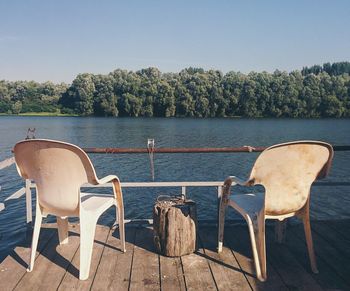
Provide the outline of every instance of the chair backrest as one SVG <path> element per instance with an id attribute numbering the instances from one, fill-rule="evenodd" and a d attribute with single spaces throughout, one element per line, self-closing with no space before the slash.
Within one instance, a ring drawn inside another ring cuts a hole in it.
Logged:
<path id="1" fill-rule="evenodd" d="M 61 216 L 75 215 L 79 215 L 79 200 L 80 186 L 85 183 L 95 183 L 96 179 L 96 174 L 92 164 L 89 158 L 83 150 L 74 145 L 57 141 L 40 139 L 35 139 L 18 142 L 14 148 L 14 154 L 18 171 L 23 178 L 34 180 L 37 186 L 37 195 L 39 204 L 44 212 Z"/>
<path id="2" fill-rule="evenodd" d="M 265 213 L 269 215 L 281 215 L 300 210 L 304 206 L 308 199 L 312 183 L 317 179 L 324 178 L 329 172 L 333 156 L 333 149 L 331 145 L 323 142 L 313 141 L 300 141 L 275 145 L 264 150 L 256 161 L 253 168 L 249 179 L 252 184 L 256 184 L 263 185 L 265 189 Z"/>

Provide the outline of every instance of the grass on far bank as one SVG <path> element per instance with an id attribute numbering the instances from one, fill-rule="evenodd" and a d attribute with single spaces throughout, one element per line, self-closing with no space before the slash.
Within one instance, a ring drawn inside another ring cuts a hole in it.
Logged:
<path id="1" fill-rule="evenodd" d="M 76 114 L 68 114 L 57 112 L 24 112 L 26 113 L 12 114 L 4 113 L 0 113 L 0 116 L 80 116 Z"/>

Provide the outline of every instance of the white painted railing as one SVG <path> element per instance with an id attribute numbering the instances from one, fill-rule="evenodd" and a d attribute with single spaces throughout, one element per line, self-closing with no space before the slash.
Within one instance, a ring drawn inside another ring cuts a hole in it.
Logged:
<path id="1" fill-rule="evenodd" d="M 213 181 L 193 182 L 189 182 L 184 182 L 127 182 L 121 183 L 122 188 L 148 188 L 171 187 L 177 187 L 181 188 L 181 194 L 186 197 L 186 193 L 187 187 L 216 187 L 218 199 L 221 197 L 223 181 Z M 8 197 L 5 201 L 12 199 L 19 198 L 25 194 L 26 198 L 26 217 L 27 223 L 32 222 L 32 189 L 35 189 L 36 185 L 32 182 L 30 180 L 26 180 L 25 187 L 22 188 L 15 193 Z M 85 184 L 81 187 L 96 188 L 101 188 L 112 187 L 112 183 L 107 183 L 103 185 L 97 185 Z M 4 203 L 0 203 L 0 212 L 5 209 Z"/>
<path id="2" fill-rule="evenodd" d="M 186 193 L 187 187 L 217 187 L 217 196 L 218 200 L 221 198 L 222 192 L 223 181 L 213 181 L 189 182 L 185 181 L 183 182 L 122 182 L 121 185 L 124 188 L 144 188 L 177 187 L 181 188 L 181 194 L 186 197 Z M 36 187 L 35 183 L 33 183 L 29 180 L 25 180 L 25 187 L 21 188 L 1 202 L 0 203 L 0 212 L 4 210 L 6 206 L 6 202 L 13 199 L 17 199 L 25 195 L 26 199 L 26 217 L 27 223 L 32 222 L 32 193 L 31 189 Z M 350 186 L 350 182 L 316 182 L 313 186 Z M 14 157 L 12 157 L 0 162 L 0 170 L 9 167 L 15 163 Z M 103 185 L 98 185 L 84 184 L 83 187 L 99 188 L 112 187 L 112 183 L 108 183 Z M 0 188 L 1 191 L 1 185 Z"/>
<path id="3" fill-rule="evenodd" d="M 224 181 L 180 181 L 178 182 L 121 182 L 122 188 L 158 188 L 177 187 L 181 188 L 181 195 L 184 195 L 186 198 L 187 187 L 215 187 L 217 195 L 218 203 L 222 195 L 222 188 L 224 184 Z M 31 201 L 32 194 L 31 189 L 35 189 L 36 185 L 29 180 L 26 180 L 26 187 L 21 189 L 21 197 L 25 192 L 26 196 L 26 205 L 27 223 L 32 222 L 32 199 Z M 350 182 L 315 182 L 313 186 L 350 186 Z M 101 185 L 84 184 L 82 187 L 91 188 L 107 188 L 112 187 L 112 183 L 108 183 Z M 23 194 L 23 189 L 25 190 Z M 11 197 L 15 195 L 14 193 Z"/>
<path id="4" fill-rule="evenodd" d="M 2 161 L 0 161 L 0 170 L 1 170 L 10 166 L 15 163 L 15 160 L 13 156 Z M 5 202 L 9 200 L 16 199 L 20 197 L 25 193 L 25 189 L 23 188 L 21 188 L 13 194 L 6 198 L 4 201 Z M 0 212 L 5 209 L 5 203 L 1 202 L 0 203 Z M 1 189 L 1 184 L 0 186 L 0 191 Z"/>
<path id="5" fill-rule="evenodd" d="M 6 159 L 0 162 L 0 170 L 10 166 L 15 163 L 15 158 L 13 157 Z"/>
<path id="6" fill-rule="evenodd" d="M 211 181 L 191 182 L 186 181 L 182 182 L 125 182 L 121 182 L 121 188 L 144 188 L 177 187 L 181 188 L 181 195 L 184 195 L 186 198 L 186 194 L 187 187 L 217 187 L 217 198 L 220 199 L 222 194 L 222 187 L 225 181 Z M 31 189 L 36 187 L 35 183 L 33 183 L 29 180 L 26 180 L 26 186 L 25 191 L 26 195 L 27 223 L 32 222 L 32 216 Z M 112 183 L 108 183 L 101 185 L 84 184 L 82 187 L 91 188 L 101 188 L 112 187 Z"/>

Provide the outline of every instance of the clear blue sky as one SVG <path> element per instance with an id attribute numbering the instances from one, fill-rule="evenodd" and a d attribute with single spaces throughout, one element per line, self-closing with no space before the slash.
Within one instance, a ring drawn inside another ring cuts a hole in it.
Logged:
<path id="1" fill-rule="evenodd" d="M 265 71 L 301 69 L 305 65 L 321 64 L 325 62 L 350 61 L 350 1 L 330 0 L 298 0 L 254 1 L 244 0 L 238 1 L 202 0 L 166 1 L 144 0 L 134 1 L 98 0 L 94 1 L 82 0 L 21 0 L 0 0 L 0 79 L 13 80 L 34 80 L 38 81 L 71 82 L 78 73 L 86 72 L 106 74 L 117 68 L 136 70 L 152 66 L 157 67 L 164 72 L 177 72 L 189 66 L 218 69 L 225 72 L 232 70 L 247 73 L 251 71 Z"/>

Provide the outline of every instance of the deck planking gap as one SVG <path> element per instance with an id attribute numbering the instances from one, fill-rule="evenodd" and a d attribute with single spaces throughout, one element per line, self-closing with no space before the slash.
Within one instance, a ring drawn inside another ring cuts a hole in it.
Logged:
<path id="1" fill-rule="evenodd" d="M 205 255 L 212 271 L 213 276 L 219 290 L 251 290 L 250 286 L 245 276 L 236 259 L 230 249 L 225 246 L 220 254 L 217 251 L 217 241 L 216 237 L 212 235 L 212 231 L 203 229 L 199 229 L 199 236 L 203 245 Z"/>
<path id="2" fill-rule="evenodd" d="M 14 290 L 48 290 L 57 289 L 64 276 L 71 261 L 78 248 L 80 239 L 79 234 L 79 228 L 75 225 L 69 225 L 69 243 L 64 245 L 59 245 L 58 238 L 58 234 L 53 237 L 47 245 L 45 249 L 39 254 L 35 263 L 33 271 L 25 274 Z"/>
<path id="3" fill-rule="evenodd" d="M 225 228 L 224 246 L 222 254 L 216 253 L 217 228 L 213 226 L 198 226 L 199 248 L 196 253 L 178 258 L 169 258 L 157 255 L 153 243 L 153 233 L 151 227 L 126 227 L 126 253 L 121 253 L 118 229 L 109 231 L 107 227 L 97 225 L 90 276 L 87 281 L 79 281 L 79 225 L 70 225 L 70 236 L 68 245 L 59 246 L 56 224 L 53 229 L 47 229 L 44 224 L 39 240 L 38 254 L 33 272 L 27 274 L 26 270 L 30 249 L 29 240 L 17 247 L 0 265 L 0 290 L 65 290 L 69 289 L 104 290 L 186 290 L 283 290 L 293 289 L 304 290 L 350 290 L 350 272 L 348 251 L 349 245 L 346 236 L 339 234 L 350 227 L 350 220 L 340 222 L 339 231 L 335 229 L 338 222 L 312 222 L 314 242 L 320 274 L 311 273 L 302 224 L 288 226 L 286 242 L 281 245 L 274 243 L 274 230 L 268 225 L 266 229 L 267 247 L 268 278 L 266 282 L 256 280 L 247 225 L 231 225 Z"/>
<path id="4" fill-rule="evenodd" d="M 92 284 L 103 250 L 110 231 L 109 227 L 98 226 L 96 229 L 93 248 L 89 276 L 87 280 L 78 280 L 79 276 L 80 262 L 80 245 L 77 250 L 70 265 L 69 266 L 65 275 L 59 286 L 58 290 L 88 290 Z"/>
<path id="5" fill-rule="evenodd" d="M 267 251 L 267 272 L 268 280 L 265 282 L 261 282 L 256 278 L 256 274 L 251 247 L 251 244 L 247 225 L 238 225 L 231 227 L 225 227 L 224 238 L 224 245 L 228 246 L 231 250 L 237 261 L 240 267 L 244 273 L 250 285 L 253 290 L 289 290 L 282 279 L 271 264 L 269 262 L 269 254 Z"/>
<path id="6" fill-rule="evenodd" d="M 129 290 L 136 290 L 138 291 L 142 289 L 149 290 L 160 290 L 159 260 L 158 255 L 155 250 L 153 242 L 153 232 L 152 228 L 148 227 L 139 227 L 136 232 L 132 270 Z"/>
<path id="7" fill-rule="evenodd" d="M 0 290 L 5 291 L 9 290 L 13 290 L 18 283 L 26 273 L 26 270 L 28 266 L 30 256 L 31 238 L 31 234 L 27 236 L 26 242 L 25 240 L 22 245 L 18 246 L 13 250 L 10 253 L 0 264 Z M 49 226 L 42 229 L 40 233 L 36 257 L 43 251 L 49 242 L 53 238 L 56 233 L 57 236 L 57 232 Z"/>
<path id="8" fill-rule="evenodd" d="M 318 274 L 312 273 L 311 269 L 306 242 L 298 237 L 294 235 L 290 228 L 297 227 L 300 226 L 290 226 L 286 233 L 286 238 L 284 243 L 288 248 L 289 250 L 303 267 L 324 289 L 331 290 L 345 290 L 350 289 L 346 283 L 327 263 L 323 258 L 316 255 L 316 259 L 319 272 Z"/>
<path id="9" fill-rule="evenodd" d="M 129 288 L 134 248 L 136 229 L 134 228 L 126 228 L 126 253 L 121 252 L 121 243 L 119 237 L 119 230 L 114 228 L 110 232 L 99 263 L 92 285 L 91 290 L 128 290 Z"/>

